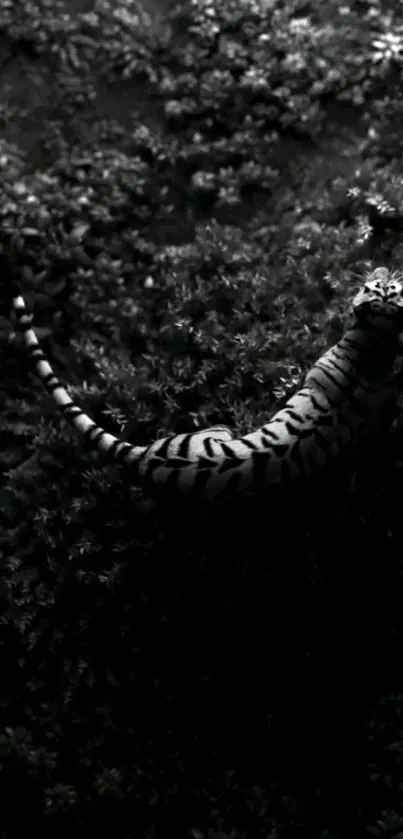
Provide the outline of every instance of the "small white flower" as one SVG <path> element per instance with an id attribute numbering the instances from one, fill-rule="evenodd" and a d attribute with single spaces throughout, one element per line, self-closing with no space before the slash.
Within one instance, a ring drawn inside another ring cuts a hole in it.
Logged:
<path id="1" fill-rule="evenodd" d="M 393 32 L 392 31 L 383 33 L 372 41 L 372 46 L 374 50 L 372 57 L 374 63 L 379 63 L 377 62 L 388 63 L 393 59 L 402 61 L 403 57 L 403 37 L 401 33 Z"/>

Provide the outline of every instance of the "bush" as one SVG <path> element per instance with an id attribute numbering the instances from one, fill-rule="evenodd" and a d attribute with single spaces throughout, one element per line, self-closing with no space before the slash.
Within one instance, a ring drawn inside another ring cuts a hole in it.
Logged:
<path id="1" fill-rule="evenodd" d="M 6 837 L 19 836 L 27 813 L 40 832 L 113 828 L 114 836 L 275 836 L 355 836 L 398 829 L 401 809 L 401 513 L 399 424 L 389 405 L 376 433 L 350 463 L 331 466 L 320 482 L 264 500 L 240 501 L 214 512 L 189 504 L 152 504 L 125 472 L 86 448 L 56 412 L 25 365 L 25 354 L 8 318 L 8 279 L 14 273 L 24 285 L 45 350 L 83 408 L 107 429 L 142 445 L 182 424 L 226 422 L 242 433 L 258 427 L 299 384 L 308 367 L 342 331 L 348 303 L 363 271 L 378 264 L 401 265 L 400 12 L 394 3 L 276 2 L 262 10 L 256 2 L 193 2 L 173 8 L 167 19 L 132 2 L 118 5 L 103 1 L 74 10 L 60 1 L 2 3 L 0 31 L 26 73 L 23 86 L 31 122 L 19 102 L 16 79 L 2 88 L 0 157 L 2 410 L 0 420 L 3 671 L 1 759 L 5 798 L 2 829 Z M 29 77 L 43 85 L 44 105 L 29 107 Z M 25 809 L 13 807 L 16 784 Z"/>

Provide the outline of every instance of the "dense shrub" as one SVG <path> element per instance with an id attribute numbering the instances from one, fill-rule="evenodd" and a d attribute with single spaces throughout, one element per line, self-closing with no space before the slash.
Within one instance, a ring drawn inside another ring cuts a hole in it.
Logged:
<path id="1" fill-rule="evenodd" d="M 334 465 L 317 485 L 213 512 L 191 504 L 152 504 L 123 471 L 84 447 L 53 409 L 26 365 L 24 351 L 8 317 L 8 279 L 16 274 L 33 309 L 43 345 L 80 404 L 103 426 L 141 445 L 181 424 L 226 422 L 243 432 L 258 426 L 299 383 L 308 366 L 342 332 L 348 301 L 364 270 L 379 263 L 400 267 L 402 217 L 401 95 L 401 10 L 394 2 L 270 2 L 191 2 L 174 7 L 169 16 L 134 2 L 63 3 L 56 0 L 2 0 L 0 34 L 25 76 L 8 78 L 0 97 L 1 320 L 2 410 L 0 415 L 2 668 L 2 829 L 5 839 L 21 835 L 27 815 L 42 834 L 108 829 L 117 837 L 228 836 L 325 837 L 391 836 L 401 827 L 401 504 L 401 422 L 388 405 L 378 432 L 350 464 Z M 30 77 L 43 87 L 44 104 L 30 103 Z"/>

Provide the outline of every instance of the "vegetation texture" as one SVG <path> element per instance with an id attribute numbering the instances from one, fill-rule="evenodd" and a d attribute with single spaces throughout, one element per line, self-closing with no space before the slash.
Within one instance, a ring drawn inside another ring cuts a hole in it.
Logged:
<path id="1" fill-rule="evenodd" d="M 117 839 L 259 839 L 392 837 L 403 836 L 403 540 L 402 405 L 391 406 L 352 462 L 338 464 L 301 493 L 279 493 L 268 499 L 234 503 L 214 512 L 199 506 L 151 503 L 120 469 L 87 450 L 55 411 L 29 369 L 7 311 L 7 284 L 12 271 L 19 273 L 41 337 L 58 373 L 91 417 L 140 445 L 176 429 L 224 421 L 243 433 L 261 425 L 299 382 L 307 368 L 342 332 L 347 304 L 364 269 L 380 265 L 403 268 L 403 11 L 399 3 L 376 0 L 191 0 L 180 5 L 104 0 L 0 0 L 1 413 L 0 418 L 1 787 L 0 834 L 8 839 L 36 830 L 42 837 L 107 833 Z"/>

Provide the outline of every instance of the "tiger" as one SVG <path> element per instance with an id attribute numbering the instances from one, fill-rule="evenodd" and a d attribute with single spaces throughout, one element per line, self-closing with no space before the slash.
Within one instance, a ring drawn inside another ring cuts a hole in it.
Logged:
<path id="1" fill-rule="evenodd" d="M 340 454 L 353 446 L 376 412 L 390 396 L 394 385 L 393 365 L 400 354 L 400 334 L 403 329 L 403 276 L 382 266 L 364 275 L 364 283 L 351 302 L 350 323 L 339 341 L 321 355 L 305 376 L 302 386 L 266 424 L 250 433 L 237 437 L 227 425 L 217 424 L 204 429 L 172 434 L 144 446 L 134 445 L 117 437 L 95 423 L 73 400 L 54 372 L 41 346 L 33 327 L 33 314 L 28 312 L 19 284 L 12 280 L 12 310 L 29 356 L 42 383 L 64 416 L 84 438 L 91 442 L 100 452 L 129 467 L 132 478 L 148 496 L 173 498 L 187 496 L 208 502 L 220 502 L 237 496 L 258 494 L 272 486 L 286 486 L 299 478 L 303 479 L 316 474 Z"/>

